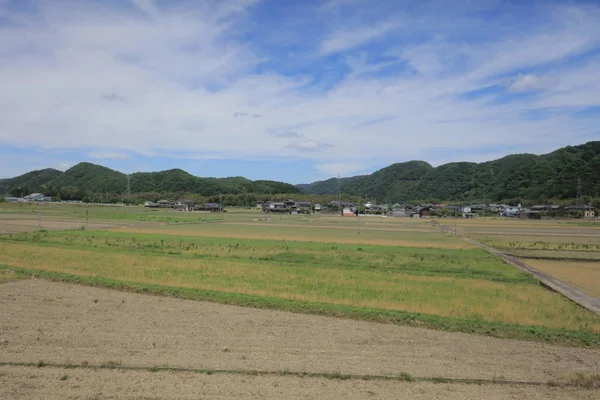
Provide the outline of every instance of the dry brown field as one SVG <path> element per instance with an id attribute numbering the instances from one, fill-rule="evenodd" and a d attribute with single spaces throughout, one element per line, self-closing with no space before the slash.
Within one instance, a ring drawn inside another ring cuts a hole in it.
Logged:
<path id="1" fill-rule="evenodd" d="M 120 292 L 104 289 L 30 279 L 1 284 L 0 289 L 0 384 L 0 397 L 13 399 L 114 398 L 136 399 L 145 398 L 211 398 L 222 396 L 229 398 L 410 398 L 491 399 L 520 398 L 595 399 L 599 391 L 582 388 L 552 387 L 548 382 L 559 382 L 573 373 L 592 374 L 600 372 L 600 350 L 568 347 L 398 326 L 247 308 Z M 443 379 L 485 380 L 476 385 L 455 381 L 437 383 Z M 395 376 L 410 376 L 415 383 L 390 379 Z"/>

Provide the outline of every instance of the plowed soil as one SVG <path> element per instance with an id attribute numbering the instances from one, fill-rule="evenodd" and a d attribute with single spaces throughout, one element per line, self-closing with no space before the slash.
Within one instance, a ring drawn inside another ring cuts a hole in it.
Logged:
<path id="1" fill-rule="evenodd" d="M 0 284 L 0 363 L 39 363 L 80 365 L 111 365 L 127 367 L 171 367 L 209 370 L 370 375 L 380 376 L 407 373 L 415 377 L 430 378 L 436 377 L 511 381 L 543 384 L 572 372 L 600 373 L 600 350 L 554 346 L 536 343 L 340 319 L 182 300 L 30 279 Z M 152 372 L 148 371 L 41 368 L 6 365 L 0 368 L 0 398 L 138 398 L 201 398 L 222 396 L 226 398 L 367 398 L 446 398 L 450 399 L 487 398 L 596 398 L 598 391 L 551 388 L 547 386 L 442 384 L 352 379 L 344 381 L 322 378 L 304 378 L 296 376 L 251 376 L 221 373 L 210 375 L 194 372 Z"/>

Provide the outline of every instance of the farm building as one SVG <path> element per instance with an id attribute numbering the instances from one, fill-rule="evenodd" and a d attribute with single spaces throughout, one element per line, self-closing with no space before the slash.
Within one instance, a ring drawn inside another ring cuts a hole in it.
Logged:
<path id="1" fill-rule="evenodd" d="M 41 193 L 33 193 L 24 197 L 23 200 L 27 202 L 41 202 L 52 201 L 52 198 L 44 195 Z"/>

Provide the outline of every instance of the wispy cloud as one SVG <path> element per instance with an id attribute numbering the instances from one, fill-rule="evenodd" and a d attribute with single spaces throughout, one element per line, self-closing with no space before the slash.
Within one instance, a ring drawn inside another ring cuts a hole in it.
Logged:
<path id="1" fill-rule="evenodd" d="M 523 92 L 535 90 L 540 90 L 548 88 L 557 82 L 555 80 L 548 77 L 541 77 L 535 74 L 520 74 L 508 85 L 508 89 L 513 92 Z"/>
<path id="2" fill-rule="evenodd" d="M 374 26 L 337 31 L 335 32 L 321 44 L 321 52 L 324 54 L 339 52 L 357 47 L 363 45 L 388 33 L 392 30 L 400 28 L 400 22 L 385 22 Z"/>
<path id="3" fill-rule="evenodd" d="M 359 163 L 323 163 L 315 166 L 316 169 L 323 172 L 329 176 L 334 176 L 336 175 L 345 176 L 356 173 L 365 169 L 366 165 Z"/>
<path id="4" fill-rule="evenodd" d="M 103 152 L 93 151 L 88 154 L 88 156 L 94 159 L 98 159 L 119 160 L 127 160 L 131 157 L 126 154 L 115 152 Z"/>
<path id="5" fill-rule="evenodd" d="M 273 130 L 270 131 L 271 136 L 277 137 L 280 138 L 290 138 L 292 139 L 305 137 L 303 135 L 296 132 L 291 131 L 281 132 L 277 132 Z"/>
<path id="6" fill-rule="evenodd" d="M 117 94 L 113 93 L 109 93 L 105 94 L 102 94 L 101 97 L 108 102 L 118 102 L 125 101 L 125 99 L 121 96 Z"/>
<path id="7" fill-rule="evenodd" d="M 332 145 L 327 143 L 323 143 L 311 140 L 301 140 L 303 141 L 298 141 L 290 143 L 285 147 L 303 152 L 317 152 L 332 148 Z"/>

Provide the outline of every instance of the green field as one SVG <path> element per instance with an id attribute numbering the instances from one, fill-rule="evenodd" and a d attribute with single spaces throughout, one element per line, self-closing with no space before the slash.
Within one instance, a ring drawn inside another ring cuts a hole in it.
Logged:
<path id="1" fill-rule="evenodd" d="M 183 223 L 127 224 L 118 228 L 95 230 L 40 231 L 0 235 L 0 265 L 6 280 L 30 274 L 55 279 L 228 303 L 349 317 L 509 337 L 582 345 L 600 346 L 600 317 L 576 305 L 559 294 L 544 289 L 528 275 L 506 264 L 496 257 L 422 220 L 373 217 L 357 219 L 333 216 L 267 215 L 253 211 L 241 210 L 220 214 L 180 213 L 160 209 L 155 215 L 144 209 L 145 214 L 161 216 L 163 220 L 178 217 L 188 219 Z M 138 209 L 105 207 L 110 210 L 94 211 L 97 218 L 122 222 L 133 221 Z M 57 218 L 69 218 L 81 212 L 81 206 L 60 206 L 49 207 Z M 15 215 L 14 209 L 10 208 L 3 215 Z M 125 220 L 116 218 L 127 213 Z"/>

